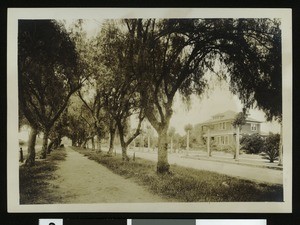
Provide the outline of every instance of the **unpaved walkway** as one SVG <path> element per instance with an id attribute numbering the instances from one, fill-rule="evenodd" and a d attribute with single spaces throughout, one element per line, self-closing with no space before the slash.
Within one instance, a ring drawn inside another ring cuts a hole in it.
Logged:
<path id="1" fill-rule="evenodd" d="M 163 202 L 167 201 L 158 196 L 152 194 L 145 189 L 145 188 L 138 185 L 132 181 L 115 174 L 103 166 L 95 162 L 67 147 L 66 146 L 67 156 L 65 161 L 61 161 L 58 165 L 59 167 L 55 174 L 58 178 L 52 181 L 51 184 L 56 186 L 55 194 L 59 196 L 62 201 L 58 203 L 114 203 L 143 202 Z"/>

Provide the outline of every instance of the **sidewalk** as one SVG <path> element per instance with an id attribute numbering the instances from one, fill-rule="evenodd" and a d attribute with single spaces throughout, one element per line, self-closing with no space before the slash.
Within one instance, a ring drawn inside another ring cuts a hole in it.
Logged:
<path id="1" fill-rule="evenodd" d="M 278 165 L 278 163 L 277 162 L 271 163 L 267 161 L 269 160 L 259 159 L 252 159 L 248 157 L 250 156 L 240 155 L 238 160 L 233 159 L 233 158 L 232 154 L 231 157 L 219 155 L 213 155 L 209 157 L 207 155 L 203 154 L 193 154 L 185 155 L 187 154 L 180 156 L 183 158 L 188 158 L 198 160 L 206 160 L 218 162 L 230 163 L 234 164 L 245 165 L 249 166 L 266 168 L 271 169 L 279 170 L 283 170 L 283 167 Z"/>

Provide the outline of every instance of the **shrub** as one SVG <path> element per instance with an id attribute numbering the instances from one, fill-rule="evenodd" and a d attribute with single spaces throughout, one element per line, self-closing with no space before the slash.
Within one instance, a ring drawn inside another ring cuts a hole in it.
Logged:
<path id="1" fill-rule="evenodd" d="M 271 163 L 278 158 L 279 154 L 279 149 L 280 135 L 278 134 L 274 134 L 270 133 L 270 135 L 266 138 L 264 146 L 265 159 L 266 157 Z"/>
<path id="2" fill-rule="evenodd" d="M 19 146 L 23 146 L 27 144 L 26 143 L 24 140 L 19 139 Z"/>
<path id="3" fill-rule="evenodd" d="M 241 148 L 245 150 L 247 152 L 245 153 L 253 154 L 257 154 L 263 151 L 264 141 L 261 136 L 260 134 L 254 133 L 256 134 L 247 135 L 242 137 L 241 140 Z"/>

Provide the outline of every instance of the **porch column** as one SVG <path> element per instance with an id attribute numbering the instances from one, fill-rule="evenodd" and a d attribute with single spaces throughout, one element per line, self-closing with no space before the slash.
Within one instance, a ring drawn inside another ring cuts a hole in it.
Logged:
<path id="1" fill-rule="evenodd" d="M 210 151 L 210 129 L 208 126 L 207 135 L 207 156 L 210 157 L 211 156 Z"/>
<path id="2" fill-rule="evenodd" d="M 237 126 L 236 131 L 236 149 L 235 160 L 238 161 L 239 159 L 240 142 L 239 138 L 240 134 L 240 130 L 239 126 Z"/>

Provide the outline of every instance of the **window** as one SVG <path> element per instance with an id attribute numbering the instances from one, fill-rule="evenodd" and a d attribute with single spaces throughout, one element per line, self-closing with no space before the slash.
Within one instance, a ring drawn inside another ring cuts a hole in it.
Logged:
<path id="1" fill-rule="evenodd" d="M 216 143 L 219 145 L 228 145 L 229 143 L 229 139 L 228 135 L 224 135 L 226 136 L 217 136 L 216 139 Z"/>
<path id="2" fill-rule="evenodd" d="M 224 144 L 227 145 L 229 144 L 228 136 L 225 136 Z"/>
<path id="3" fill-rule="evenodd" d="M 225 130 L 226 128 L 226 123 L 224 122 L 220 123 L 219 124 L 219 130 Z"/>
<path id="4" fill-rule="evenodd" d="M 251 131 L 257 131 L 257 124 L 251 123 Z"/>
<path id="5" fill-rule="evenodd" d="M 220 144 L 221 144 L 221 136 L 218 136 L 217 139 L 217 143 Z"/>

